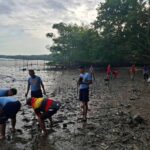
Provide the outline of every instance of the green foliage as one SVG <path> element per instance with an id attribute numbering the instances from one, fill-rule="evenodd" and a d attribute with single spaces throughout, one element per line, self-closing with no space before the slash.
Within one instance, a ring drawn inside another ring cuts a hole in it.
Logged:
<path id="1" fill-rule="evenodd" d="M 119 64 L 121 65 L 131 63 L 136 63 L 140 64 L 145 63 L 149 63 L 150 47 L 150 9 L 148 1 L 144 0 L 106 0 L 105 3 L 100 3 L 97 9 L 97 17 L 95 21 L 91 25 L 87 26 L 79 26 L 75 24 L 71 24 L 59 23 L 53 25 L 53 29 L 57 29 L 58 34 L 57 38 L 53 33 L 48 33 L 46 37 L 50 37 L 53 41 L 53 45 L 49 48 L 52 54 L 53 60 L 62 64 L 67 65 L 88 64 L 92 63 L 97 64 L 105 64 L 109 63 L 114 64 Z"/>
<path id="2" fill-rule="evenodd" d="M 58 23 L 60 24 L 55 24 L 54 23 L 53 28 L 57 30 L 58 34 L 58 36 L 52 38 L 54 44 L 50 47 L 50 51 L 54 57 L 53 61 L 54 60 L 60 63 L 62 63 L 66 65 L 75 65 L 81 63 L 90 62 L 95 59 L 95 52 L 98 50 L 96 49 L 99 38 L 98 32 L 89 27 L 85 26 L 79 26 L 75 24 L 71 25 L 67 25 L 63 23 Z"/>

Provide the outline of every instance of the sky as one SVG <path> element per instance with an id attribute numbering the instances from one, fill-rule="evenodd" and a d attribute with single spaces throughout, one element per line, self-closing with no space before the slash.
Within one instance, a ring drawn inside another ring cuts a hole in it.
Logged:
<path id="1" fill-rule="evenodd" d="M 46 37 L 46 33 L 53 32 L 52 25 L 55 23 L 63 22 L 66 23 L 75 23 L 80 24 L 84 23 L 85 24 L 89 24 L 95 20 L 97 14 L 96 9 L 98 6 L 98 4 L 105 0 L 0 0 L 0 19 L 1 17 L 0 26 L 0 55 L 32 55 L 49 54 L 50 52 L 46 49 L 46 45 L 52 45 L 52 42 Z"/>

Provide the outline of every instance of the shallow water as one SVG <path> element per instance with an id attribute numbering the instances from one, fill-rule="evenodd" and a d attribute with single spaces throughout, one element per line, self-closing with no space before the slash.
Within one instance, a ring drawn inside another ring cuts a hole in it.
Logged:
<path id="1" fill-rule="evenodd" d="M 14 135 L 10 131 L 10 122 L 7 123 L 7 140 L 0 142 L 0 150 L 42 150 L 94 150 L 149 150 L 150 146 L 150 134 L 149 117 L 150 113 L 149 110 L 150 106 L 149 97 L 149 85 L 143 81 L 141 72 L 137 73 L 135 81 L 131 81 L 125 69 L 121 69 L 119 77 L 120 78 L 111 80 L 109 86 L 104 84 L 104 73 L 100 71 L 96 72 L 96 81 L 91 85 L 89 106 L 88 119 L 86 123 L 82 122 L 82 118 L 76 83 L 78 76 L 78 70 L 70 71 L 48 71 L 42 70 L 42 67 L 35 73 L 42 78 L 47 92 L 47 95 L 55 100 L 61 100 L 62 106 L 58 113 L 54 115 L 54 126 L 51 130 L 47 121 L 46 124 L 49 134 L 47 137 L 43 137 L 40 130 L 32 109 L 28 108 L 25 104 L 25 95 L 27 83 L 28 73 L 27 71 L 22 71 L 18 66 L 22 63 L 18 63 L 19 65 L 14 61 L 10 62 L 0 63 L 0 83 L 1 87 L 15 87 L 18 89 L 18 93 L 15 97 L 21 101 L 22 105 L 21 111 L 17 114 L 17 123 L 16 125 L 17 131 Z M 137 114 L 143 117 L 146 122 L 147 123 L 135 124 L 130 123 L 130 119 Z M 15 81 L 8 77 L 8 75 L 14 77 Z"/>

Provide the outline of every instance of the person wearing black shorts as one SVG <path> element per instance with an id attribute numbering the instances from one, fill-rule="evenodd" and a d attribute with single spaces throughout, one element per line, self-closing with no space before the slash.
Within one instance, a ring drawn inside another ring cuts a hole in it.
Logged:
<path id="1" fill-rule="evenodd" d="M 92 82 L 92 78 L 90 74 L 85 72 L 84 67 L 80 67 L 79 72 L 80 70 L 80 74 L 78 82 L 79 88 L 79 99 L 82 103 L 83 115 L 83 121 L 86 121 L 87 119 L 88 104 L 89 98 L 89 84 L 93 83 Z"/>
<path id="2" fill-rule="evenodd" d="M 6 122 L 9 118 L 11 119 L 12 129 L 12 131 L 15 131 L 16 119 L 16 115 L 19 110 L 20 110 L 21 104 L 20 102 L 13 98 L 7 97 L 1 97 L 0 100 L 0 129 L 1 127 L 0 132 L 0 140 L 5 139 Z"/>
<path id="3" fill-rule="evenodd" d="M 45 90 L 44 85 L 41 78 L 39 76 L 35 75 L 35 74 L 34 70 L 29 70 L 29 74 L 30 76 L 28 80 L 27 93 L 26 91 L 25 97 L 27 97 L 30 87 L 31 87 L 31 97 L 39 98 L 44 96 L 42 95 L 44 94 L 45 96 L 46 94 Z M 41 86 L 43 90 L 43 94 L 42 93 Z"/>

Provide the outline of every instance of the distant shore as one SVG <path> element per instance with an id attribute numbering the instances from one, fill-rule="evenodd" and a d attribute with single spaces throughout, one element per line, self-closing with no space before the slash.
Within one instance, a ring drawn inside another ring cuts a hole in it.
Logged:
<path id="1" fill-rule="evenodd" d="M 0 59 L 4 59 L 2 60 L 7 59 L 14 59 L 27 60 L 50 60 L 50 55 L 0 55 Z"/>

